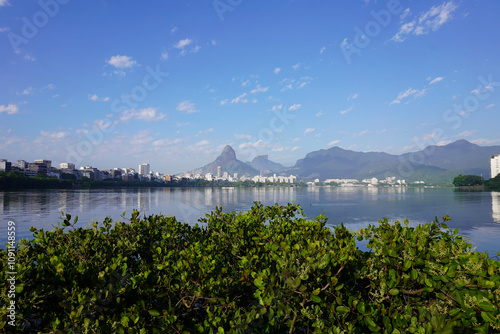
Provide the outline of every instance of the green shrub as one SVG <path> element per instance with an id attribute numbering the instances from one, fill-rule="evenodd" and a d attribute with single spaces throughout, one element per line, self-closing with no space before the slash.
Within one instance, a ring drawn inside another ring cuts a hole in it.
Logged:
<path id="1" fill-rule="evenodd" d="M 17 249 L 16 330 L 25 332 L 96 333 L 326 333 L 469 333 L 491 333 L 500 331 L 500 262 L 473 250 L 468 242 L 437 221 L 412 228 L 405 222 L 390 223 L 386 220 L 353 233 L 342 225 L 328 229 L 324 215 L 312 220 L 305 219 L 299 206 L 266 206 L 256 203 L 248 212 L 224 213 L 220 207 L 200 221 L 200 225 L 192 226 L 178 222 L 175 218 L 156 215 L 141 218 L 135 210 L 129 222 L 114 222 L 110 219 L 87 228 L 77 228 L 68 214 L 62 225 L 49 232 L 34 229 L 34 239 L 22 241 Z M 1 249 L 0 287 L 7 292 L 7 253 Z M 7 307 L 0 308 L 0 326 L 4 332 L 16 332 L 6 321 Z M 367 242 L 367 252 L 356 248 L 356 240 Z M 8 305 L 9 299 L 4 293 L 2 305 Z"/>

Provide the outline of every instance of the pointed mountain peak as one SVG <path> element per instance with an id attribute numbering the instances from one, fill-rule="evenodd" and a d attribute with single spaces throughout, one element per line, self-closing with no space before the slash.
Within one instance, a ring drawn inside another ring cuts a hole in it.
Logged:
<path id="1" fill-rule="evenodd" d="M 220 157 L 224 157 L 227 159 L 236 160 L 236 154 L 234 150 L 230 145 L 226 145 L 223 150 L 220 156 Z"/>

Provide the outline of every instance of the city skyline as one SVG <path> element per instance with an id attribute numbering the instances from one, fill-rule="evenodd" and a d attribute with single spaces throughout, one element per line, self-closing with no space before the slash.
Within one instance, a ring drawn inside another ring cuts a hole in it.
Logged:
<path id="1" fill-rule="evenodd" d="M 27 3 L 9 0 L 0 3 L 0 157 L 10 161 L 46 159 L 59 163 L 74 163 L 78 166 L 91 165 L 100 169 L 149 163 L 154 170 L 169 174 L 177 174 L 208 164 L 227 145 L 234 147 L 240 160 L 249 161 L 258 155 L 268 154 L 270 160 L 289 166 L 310 152 L 335 146 L 356 151 L 380 151 L 395 154 L 421 150 L 429 145 L 443 145 L 462 138 L 483 146 L 500 144 L 500 65 L 500 36 L 496 18 L 500 4 L 494 1 L 444 1 L 430 4 L 410 1 L 379 1 L 359 0 L 340 5 L 325 1 L 274 3 L 259 1 L 224 1 L 169 3 L 154 1 L 142 4 L 51 0 Z"/>

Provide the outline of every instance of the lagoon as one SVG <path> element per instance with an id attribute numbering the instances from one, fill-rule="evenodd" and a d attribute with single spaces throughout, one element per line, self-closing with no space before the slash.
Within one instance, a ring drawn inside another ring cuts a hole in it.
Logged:
<path id="1" fill-rule="evenodd" d="M 221 206 L 225 212 L 248 210 L 255 201 L 261 202 L 265 205 L 294 203 L 300 204 L 308 218 L 323 214 L 329 219 L 327 224 L 331 226 L 343 223 L 351 230 L 362 228 L 367 224 L 374 224 L 385 216 L 391 221 L 407 218 L 412 226 L 433 221 L 437 217 L 441 221 L 443 216 L 448 215 L 453 219 L 447 223 L 450 228 L 459 228 L 460 234 L 469 239 L 480 252 L 488 251 L 492 257 L 500 251 L 500 192 L 469 192 L 457 191 L 452 188 L 369 187 L 311 187 L 303 188 L 281 187 L 264 187 L 260 188 L 169 188 L 125 189 L 65 190 L 22 191 L 0 192 L 0 243 L 4 244 L 7 240 L 7 221 L 15 221 L 17 238 L 33 238 L 29 228 L 33 226 L 49 230 L 62 221 L 61 211 L 79 217 L 78 226 L 86 226 L 93 221 L 102 222 L 105 217 L 126 221 L 134 208 L 145 214 L 161 214 L 175 216 L 178 220 L 192 224 L 197 223 L 198 219 L 214 210 L 216 206 Z"/>

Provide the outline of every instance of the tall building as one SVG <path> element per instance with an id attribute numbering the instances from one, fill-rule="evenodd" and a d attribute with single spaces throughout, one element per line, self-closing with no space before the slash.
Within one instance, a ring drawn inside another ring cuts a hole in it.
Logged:
<path id="1" fill-rule="evenodd" d="M 148 163 L 144 163 L 144 164 L 139 165 L 139 175 L 146 176 L 148 176 L 150 172 L 150 165 Z"/>
<path id="2" fill-rule="evenodd" d="M 221 178 L 222 176 L 222 168 L 221 166 L 217 166 L 217 178 Z"/>
<path id="3" fill-rule="evenodd" d="M 59 168 L 62 169 L 66 169 L 75 170 L 75 166 L 76 167 L 74 163 L 61 163 L 60 165 L 59 163 Z"/>
<path id="4" fill-rule="evenodd" d="M 15 165 L 20 169 L 24 170 L 27 169 L 27 162 L 24 160 L 17 160 Z"/>
<path id="5" fill-rule="evenodd" d="M 2 171 L 9 172 L 11 169 L 11 162 L 9 162 L 5 159 L 0 159 L 0 171 Z"/>
<path id="6" fill-rule="evenodd" d="M 491 178 L 493 178 L 500 174 L 500 154 L 498 154 L 493 156 L 492 155 L 490 163 L 491 165 Z"/>
<path id="7" fill-rule="evenodd" d="M 40 164 L 44 164 L 46 165 L 48 170 L 52 169 L 51 168 L 51 160 L 48 160 L 38 159 L 33 161 L 35 162 L 33 163 Z"/>

